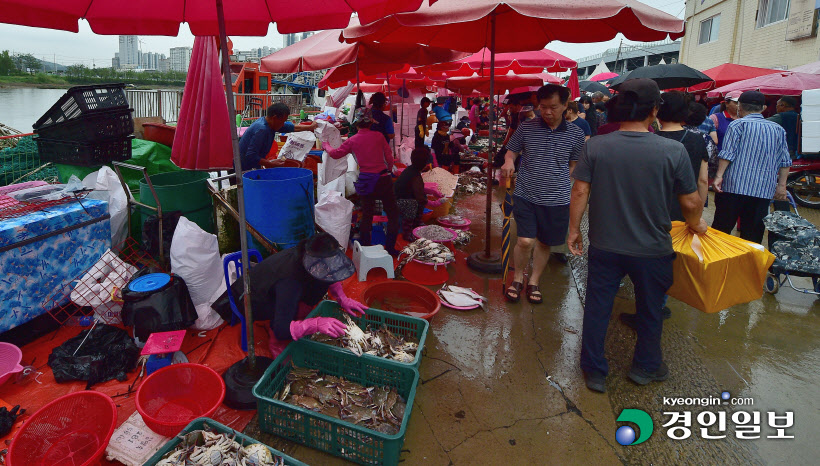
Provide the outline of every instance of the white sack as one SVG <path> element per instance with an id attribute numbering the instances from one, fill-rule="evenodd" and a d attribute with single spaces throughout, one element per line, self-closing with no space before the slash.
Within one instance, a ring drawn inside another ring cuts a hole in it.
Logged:
<path id="1" fill-rule="evenodd" d="M 218 327 L 223 322 L 219 315 L 209 307 L 225 290 L 224 275 L 216 235 L 205 232 L 195 223 L 181 216 L 172 239 L 170 252 L 171 270 L 185 281 L 198 316 L 193 328 L 199 330 L 208 330 Z"/>
<path id="2" fill-rule="evenodd" d="M 326 232 L 332 235 L 346 250 L 349 240 L 352 216 L 353 203 L 346 199 L 341 192 L 335 191 L 324 191 L 320 196 L 319 201 L 315 207 L 315 223 Z"/>
<path id="3" fill-rule="evenodd" d="M 126 238 L 128 233 L 127 216 L 128 203 L 127 200 L 127 195 L 119 179 L 114 170 L 107 166 L 103 166 L 97 173 L 95 184 L 93 189 L 106 192 L 108 197 L 111 231 L 111 237 L 112 245 L 120 245 Z"/>
<path id="4" fill-rule="evenodd" d="M 279 152 L 279 158 L 283 158 L 296 160 L 302 162 L 305 158 L 310 150 L 315 146 L 316 138 L 312 132 L 306 131 L 301 131 L 299 132 L 293 132 L 288 134 L 287 141 Z"/>

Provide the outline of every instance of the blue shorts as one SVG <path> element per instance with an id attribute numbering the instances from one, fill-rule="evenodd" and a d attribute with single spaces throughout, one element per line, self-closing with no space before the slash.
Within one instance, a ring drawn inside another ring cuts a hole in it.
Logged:
<path id="1" fill-rule="evenodd" d="M 569 218 L 569 205 L 557 206 L 547 206 L 535 204 L 519 196 L 513 196 L 513 213 L 516 223 L 518 237 L 529 238 L 537 238 L 539 242 L 547 246 L 558 246 L 565 243 L 568 230 Z"/>

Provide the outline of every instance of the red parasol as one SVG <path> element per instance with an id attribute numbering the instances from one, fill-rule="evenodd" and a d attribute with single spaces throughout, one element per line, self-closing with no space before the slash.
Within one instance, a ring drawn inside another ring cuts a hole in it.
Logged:
<path id="1" fill-rule="evenodd" d="M 216 40 L 212 37 L 195 37 L 194 44 L 173 144 L 171 160 L 180 168 L 196 170 L 205 170 L 217 168 L 232 168 L 233 162 L 228 108 L 223 86 Z"/>
<path id="2" fill-rule="evenodd" d="M 556 52 L 546 49 L 530 51 L 507 53 L 496 53 L 495 58 L 495 75 L 506 74 L 510 71 L 520 74 L 536 74 L 544 71 L 555 72 L 567 71 L 573 68 L 577 68 L 577 62 Z M 454 62 L 431 65 L 425 68 L 431 71 L 442 71 L 447 72 L 448 76 L 468 76 L 475 72 L 481 75 L 489 72 L 490 64 L 490 51 L 485 47 L 478 52 L 463 59 Z M 455 74 L 454 72 L 469 72 L 469 74 Z M 505 70 L 503 73 L 498 70 Z"/>
<path id="3" fill-rule="evenodd" d="M 805 90 L 820 88 L 820 75 L 787 71 L 782 71 L 776 73 L 757 77 L 741 81 L 718 88 L 708 92 L 707 97 L 719 97 L 733 91 L 737 91 L 741 92 L 751 90 L 757 90 L 764 94 L 778 96 L 782 95 L 799 96 Z"/>
<path id="4" fill-rule="evenodd" d="M 490 95 L 490 77 L 486 76 L 476 76 L 472 77 L 458 77 L 446 79 L 445 87 L 450 90 L 460 94 L 468 94 L 474 91 L 478 91 L 482 95 Z M 511 75 L 497 76 L 494 77 L 495 87 L 494 85 L 493 95 L 502 95 L 508 92 L 512 89 L 528 86 L 541 86 L 545 83 L 542 77 L 535 75 Z"/>
<path id="5" fill-rule="evenodd" d="M 275 23 L 280 34 L 347 27 L 353 12 L 358 13 L 358 21 L 367 24 L 393 14 L 417 10 L 425 0 L 303 0 L 285 7 L 280 0 L 224 0 L 224 28 L 219 28 L 216 1 L 156 0 L 0 0 L 0 22 L 5 23 L 78 32 L 78 19 L 85 18 L 95 33 L 109 35 L 153 35 L 178 36 L 180 23 L 187 22 L 192 33 L 197 36 L 217 36 L 221 33 L 238 36 L 266 36 L 271 23 Z"/>
<path id="6" fill-rule="evenodd" d="M 605 72 L 603 73 L 599 73 L 588 78 L 588 80 L 601 82 L 602 81 L 607 81 L 616 78 L 620 76 L 618 73 L 610 72 Z"/>
<path id="7" fill-rule="evenodd" d="M 713 79 L 713 82 L 707 82 L 688 87 L 687 91 L 692 93 L 706 91 L 731 84 L 740 81 L 760 76 L 763 76 L 780 72 L 779 70 L 753 67 L 728 63 L 710 69 L 704 70 L 703 73 Z"/>

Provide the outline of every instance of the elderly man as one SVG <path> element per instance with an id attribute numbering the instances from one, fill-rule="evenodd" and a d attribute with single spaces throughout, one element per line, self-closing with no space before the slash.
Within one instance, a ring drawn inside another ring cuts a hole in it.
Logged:
<path id="1" fill-rule="evenodd" d="M 568 227 L 569 215 L 570 175 L 583 148 L 585 137 L 584 131 L 564 119 L 570 94 L 567 88 L 556 85 L 545 85 L 536 92 L 539 103 L 540 117 L 520 122 L 518 129 L 508 141 L 504 164 L 501 169 L 502 176 L 510 178 L 515 171 L 515 157 L 522 152 L 519 172 L 514 192 L 513 212 L 516 222 L 518 236 L 514 251 L 515 272 L 512 284 L 505 292 L 505 297 L 512 302 L 519 301 L 524 284 L 524 271 L 532 256 L 533 264 L 526 291 L 527 300 L 534 305 L 543 301 L 539 286 L 540 277 L 546 267 L 551 247 L 564 244 Z"/>
<path id="2" fill-rule="evenodd" d="M 795 98 L 790 96 L 783 96 L 777 101 L 776 108 L 777 114 L 767 119 L 778 124 L 785 130 L 786 134 L 789 153 L 792 159 L 795 159 L 798 142 L 798 123 L 800 116 L 796 110 L 797 106 L 797 102 Z"/>
<path id="3" fill-rule="evenodd" d="M 287 121 L 290 111 L 284 103 L 275 103 L 267 108 L 265 117 L 260 118 L 249 127 L 242 136 L 239 143 L 241 162 L 243 171 L 259 168 L 271 168 L 281 166 L 284 162 L 280 160 L 270 160 L 266 159 L 275 141 L 276 132 L 287 133 L 297 131 L 313 131 L 317 126 L 315 122 L 296 126 Z"/>
<path id="4" fill-rule="evenodd" d="M 756 91 L 746 91 L 739 96 L 738 118 L 729 125 L 723 141 L 723 147 L 719 154 L 719 166 L 713 185 L 716 191 L 715 200 L 716 209 L 712 227 L 726 233 L 731 233 L 739 217 L 741 238 L 757 243 L 761 243 L 765 230 L 763 219 L 768 213 L 771 199 L 786 200 L 787 193 L 786 186 L 791 159 L 789 154 L 785 130 L 776 123 L 764 119 L 761 113 L 765 110 L 765 95 Z"/>

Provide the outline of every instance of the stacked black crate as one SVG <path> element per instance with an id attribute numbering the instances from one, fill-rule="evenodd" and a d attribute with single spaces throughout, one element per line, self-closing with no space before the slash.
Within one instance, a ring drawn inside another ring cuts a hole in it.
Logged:
<path id="1" fill-rule="evenodd" d="M 131 159 L 131 142 L 133 130 L 132 109 L 128 108 L 124 83 L 72 87 L 33 125 L 41 161 L 80 166 L 95 166 Z"/>

